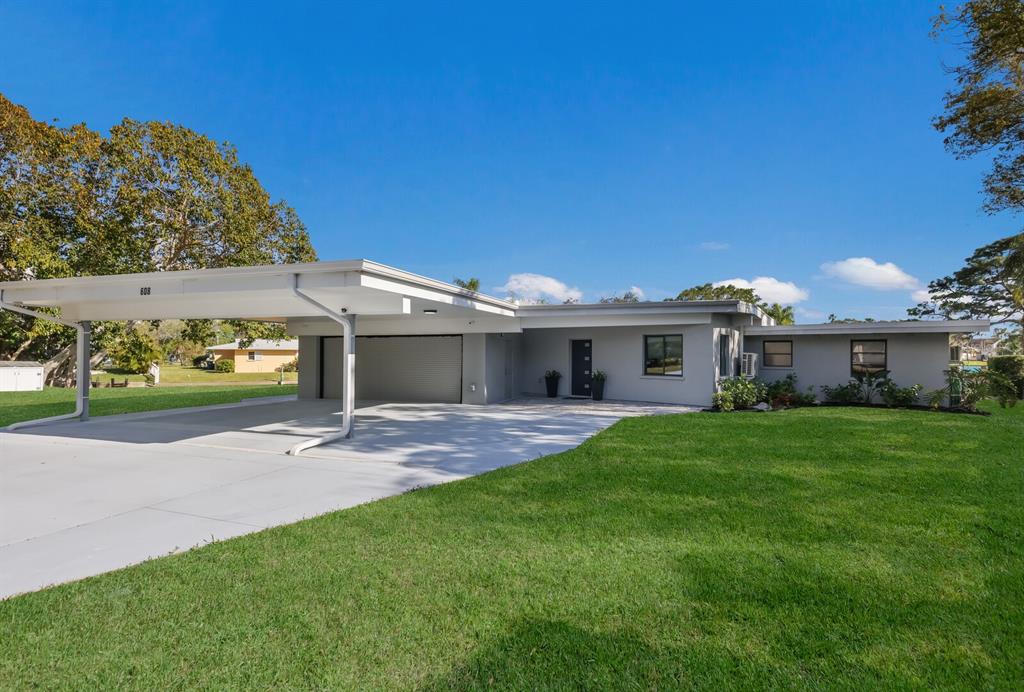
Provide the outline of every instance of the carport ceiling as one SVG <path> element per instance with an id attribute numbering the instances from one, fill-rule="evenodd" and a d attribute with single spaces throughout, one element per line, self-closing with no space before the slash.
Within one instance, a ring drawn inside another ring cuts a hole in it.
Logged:
<path id="1" fill-rule="evenodd" d="M 231 318 L 281 321 L 286 318 L 317 316 L 321 313 L 293 293 L 295 281 L 302 292 L 332 309 L 358 315 L 420 315 L 436 309 L 438 316 L 465 317 L 483 314 L 505 317 L 515 317 L 515 304 L 367 260 L 343 261 L 101 276 L 0 283 L 4 301 L 30 307 L 60 307 L 63 318 L 73 320 L 168 319 L 179 318 Z"/>

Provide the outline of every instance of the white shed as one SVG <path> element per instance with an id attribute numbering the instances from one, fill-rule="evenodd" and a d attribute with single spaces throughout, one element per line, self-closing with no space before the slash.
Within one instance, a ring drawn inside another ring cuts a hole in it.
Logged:
<path id="1" fill-rule="evenodd" d="M 17 391 L 37 391 L 43 389 L 44 379 L 44 369 L 42 364 L 32 361 L 0 361 L 0 392 Z"/>

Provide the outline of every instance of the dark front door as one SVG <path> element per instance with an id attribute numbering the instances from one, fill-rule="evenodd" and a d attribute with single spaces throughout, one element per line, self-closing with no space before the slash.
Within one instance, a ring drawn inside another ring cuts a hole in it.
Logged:
<path id="1" fill-rule="evenodd" d="M 592 369 L 592 340 L 573 340 L 571 344 L 572 367 L 571 378 L 571 391 L 573 396 L 582 396 L 589 397 L 591 393 Z"/>

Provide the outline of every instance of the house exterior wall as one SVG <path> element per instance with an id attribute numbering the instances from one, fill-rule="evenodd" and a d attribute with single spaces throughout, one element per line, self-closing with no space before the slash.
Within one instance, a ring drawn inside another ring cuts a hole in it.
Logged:
<path id="1" fill-rule="evenodd" d="M 239 349 L 232 351 L 213 351 L 215 363 L 225 358 L 233 359 L 235 363 L 235 372 L 242 373 L 265 373 L 274 372 L 282 365 L 290 362 L 297 357 L 298 351 L 293 349 L 281 350 L 251 349 Z M 261 360 L 249 361 L 248 354 L 250 350 L 254 350 L 263 355 Z"/>
<path id="2" fill-rule="evenodd" d="M 319 363 L 321 358 L 320 347 L 320 338 L 316 336 L 299 336 L 299 350 L 302 354 L 302 361 L 300 365 L 298 376 L 298 399 L 317 399 L 319 394 Z"/>
<path id="3" fill-rule="evenodd" d="M 847 383 L 851 376 L 851 340 L 887 340 L 887 366 L 892 380 L 901 387 L 922 384 L 924 392 L 941 388 L 946 384 L 944 372 L 949 366 L 949 335 L 945 333 L 919 333 L 883 334 L 866 334 L 746 336 L 745 351 L 758 354 L 758 379 L 770 382 L 780 379 L 791 373 L 796 373 L 798 389 L 804 390 L 813 385 L 815 395 L 822 399 L 821 386 Z M 793 368 L 764 368 L 762 342 L 766 340 L 793 340 Z"/>
<path id="4" fill-rule="evenodd" d="M 604 396 L 608 399 L 709 406 L 715 385 L 714 350 L 717 346 L 711 324 L 672 325 L 616 327 L 529 329 L 522 334 L 522 360 L 518 372 L 518 390 L 523 394 L 545 396 L 544 372 L 553 368 L 563 374 L 559 384 L 559 396 L 568 396 L 571 391 L 571 340 L 588 339 L 592 341 L 593 368 L 607 373 Z M 683 334 L 683 377 L 644 375 L 644 335 Z"/>

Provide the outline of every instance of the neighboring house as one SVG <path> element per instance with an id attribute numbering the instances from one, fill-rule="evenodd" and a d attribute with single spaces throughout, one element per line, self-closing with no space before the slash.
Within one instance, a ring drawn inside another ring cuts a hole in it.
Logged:
<path id="1" fill-rule="evenodd" d="M 221 360 L 228 359 L 234 361 L 234 371 L 241 373 L 263 373 L 276 372 L 279 367 L 296 360 L 300 343 L 296 340 L 277 341 L 262 339 L 256 339 L 247 348 L 241 348 L 237 340 L 230 343 L 207 347 L 207 351 L 211 353 L 215 363 Z"/>
<path id="2" fill-rule="evenodd" d="M 644 302 L 629 304 L 521 305 L 367 260 L 342 261 L 0 283 L 1 297 L 8 309 L 59 307 L 66 320 L 206 318 L 262 319 L 287 322 L 287 333 L 297 336 L 304 360 L 299 375 L 299 398 L 342 398 L 344 373 L 351 372 L 356 400 L 488 404 L 523 395 L 543 395 L 545 371 L 561 371 L 558 395 L 588 397 L 595 369 L 607 372 L 606 399 L 708 405 L 722 378 L 748 374 L 770 381 L 794 373 L 801 388 L 844 383 L 857 372 L 888 370 L 898 385 L 922 384 L 925 391 L 943 388 L 950 358 L 951 335 L 987 331 L 988 321 L 911 321 L 777 326 L 757 307 L 737 300 Z M 269 371 L 296 354 L 271 358 L 265 344 L 242 350 L 228 343 L 226 352 L 241 372 L 257 366 Z M 346 328 L 351 335 L 348 355 L 342 336 Z M 347 399 L 342 409 L 352 411 Z"/>

